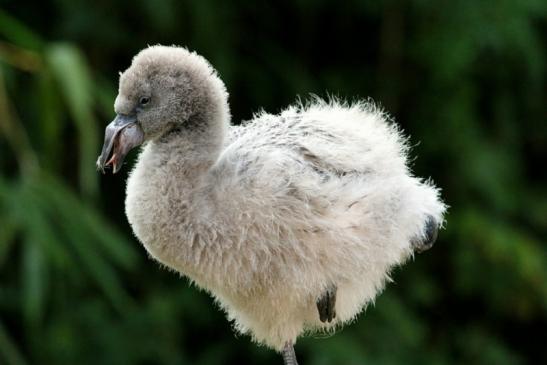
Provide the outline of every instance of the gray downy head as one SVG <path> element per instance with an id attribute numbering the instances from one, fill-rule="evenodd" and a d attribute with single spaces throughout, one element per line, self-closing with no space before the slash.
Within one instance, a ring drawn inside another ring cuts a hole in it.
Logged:
<path id="1" fill-rule="evenodd" d="M 227 110 L 227 96 L 224 85 L 217 76 L 216 72 L 204 58 L 183 48 L 160 46 L 153 46 L 143 50 L 135 56 L 130 67 L 120 75 L 118 94 L 114 106 L 116 117 L 106 128 L 103 148 L 97 162 L 97 168 L 104 173 L 105 167 L 111 166 L 114 174 L 119 171 L 125 157 L 129 151 L 147 141 L 158 139 L 171 131 L 181 129 L 193 116 L 200 115 L 199 120 L 207 120 L 207 108 L 213 108 L 219 104 Z"/>

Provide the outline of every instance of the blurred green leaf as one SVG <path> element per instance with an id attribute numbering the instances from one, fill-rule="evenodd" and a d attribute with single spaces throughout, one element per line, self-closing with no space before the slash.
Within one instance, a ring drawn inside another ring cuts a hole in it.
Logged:
<path id="1" fill-rule="evenodd" d="M 44 265 L 44 257 L 41 246 L 37 242 L 27 241 L 23 245 L 23 261 L 21 266 L 22 270 L 21 276 L 23 291 L 23 301 L 24 305 L 23 312 L 26 323 L 32 327 L 39 326 L 42 320 L 44 311 L 44 296 L 47 289 L 47 274 Z"/>
<path id="2" fill-rule="evenodd" d="M 24 47 L 33 50 L 39 50 L 42 46 L 42 41 L 38 35 L 21 22 L 10 15 L 0 8 L 0 35 L 1 35 L 11 42 L 21 47 Z"/>
<path id="3" fill-rule="evenodd" d="M 99 141 L 97 129 L 97 124 L 93 115 L 93 90 L 90 72 L 84 58 L 79 49 L 69 44 L 59 43 L 48 46 L 46 53 L 46 58 L 56 79 L 59 84 L 68 108 L 78 131 L 80 185 L 83 193 L 88 197 L 96 196 L 98 192 L 97 177 L 96 171 L 93 167 L 96 157 Z"/>
<path id="4" fill-rule="evenodd" d="M 40 132 L 41 151 L 45 152 L 40 157 L 46 168 L 55 171 L 61 166 L 63 145 L 58 142 L 63 138 L 62 134 L 64 125 L 63 120 L 63 110 L 62 101 L 53 76 L 51 70 L 46 69 L 38 75 L 36 82 L 39 95 L 38 103 L 34 106 L 38 109 L 38 113 L 40 117 L 40 122 L 38 125 Z"/>
<path id="5" fill-rule="evenodd" d="M 1 321 L 0 323 L 0 354 L 1 358 L 3 358 L 7 365 L 26 365 L 27 363 L 24 359 L 11 338 L 8 335 Z"/>

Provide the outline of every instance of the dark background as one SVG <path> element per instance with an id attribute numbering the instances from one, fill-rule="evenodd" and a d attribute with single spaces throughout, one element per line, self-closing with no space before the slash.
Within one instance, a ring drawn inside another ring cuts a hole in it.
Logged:
<path id="1" fill-rule="evenodd" d="M 173 0 L 93 1 L 0 1 L 0 364 L 281 364 L 281 358 L 273 352 L 256 346 L 245 336 L 236 337 L 210 297 L 150 260 L 131 233 L 123 212 L 124 186 L 128 167 L 115 177 L 96 174 L 94 163 L 101 147 L 103 128 L 112 118 L 119 71 L 129 66 L 132 56 L 148 44 L 184 45 L 206 57 L 217 68 L 229 91 L 234 124 L 248 118 L 261 109 L 274 113 L 310 93 L 354 99 L 370 97 L 383 106 L 412 138 L 414 146 L 412 167 L 418 176 L 431 177 L 443 190 L 443 198 L 451 207 L 436 247 L 394 272 L 394 281 L 357 321 L 330 338 L 304 338 L 296 346 L 302 364 L 547 364 L 547 305 L 546 82 L 547 2 L 539 0 L 461 1 L 416 0 L 406 1 L 177 1 Z"/>

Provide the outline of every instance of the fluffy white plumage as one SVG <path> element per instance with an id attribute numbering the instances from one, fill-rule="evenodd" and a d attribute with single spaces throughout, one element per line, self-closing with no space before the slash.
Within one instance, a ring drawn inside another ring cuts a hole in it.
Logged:
<path id="1" fill-rule="evenodd" d="M 127 186 L 126 213 L 135 233 L 152 257 L 172 269 L 185 275 L 213 295 L 240 333 L 248 333 L 258 342 L 279 350 L 306 331 L 330 329 L 352 320 L 382 289 L 392 268 L 413 255 L 413 242 L 425 238 L 427 219 L 442 223 L 445 207 L 432 183 L 412 176 L 407 163 L 408 146 L 405 139 L 394 123 L 370 102 L 344 103 L 314 99 L 309 104 L 290 107 L 279 115 L 263 113 L 241 126 L 229 126 L 229 115 L 224 87 L 209 64 L 202 58 L 181 48 L 155 46 L 142 51 L 122 77 L 116 109 L 131 104 L 132 97 L 123 84 L 134 93 L 136 79 L 149 77 L 146 73 L 150 67 L 162 74 L 178 68 L 193 86 L 184 92 L 188 104 L 198 110 L 186 119 L 181 116 L 180 126 L 157 133 L 148 133 L 145 121 L 141 121 L 147 141 L 129 178 Z M 330 323 L 320 322 L 316 301 L 333 285 L 337 287 L 335 320 Z M 193 96 L 191 90 L 199 89 L 199 96 Z M 171 109 L 164 105 L 162 114 Z"/>

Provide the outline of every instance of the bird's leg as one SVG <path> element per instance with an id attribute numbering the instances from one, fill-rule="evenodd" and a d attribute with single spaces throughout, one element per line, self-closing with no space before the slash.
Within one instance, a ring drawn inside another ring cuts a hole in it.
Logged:
<path id="1" fill-rule="evenodd" d="M 336 295 L 337 289 L 336 285 L 330 286 L 316 302 L 319 315 L 321 321 L 330 323 L 336 316 L 335 303 L 336 305 Z"/>
<path id="2" fill-rule="evenodd" d="M 282 356 L 284 361 L 284 365 L 298 365 L 297 361 L 296 356 L 292 342 L 293 341 L 287 341 L 284 346 L 283 350 L 282 351 Z"/>

